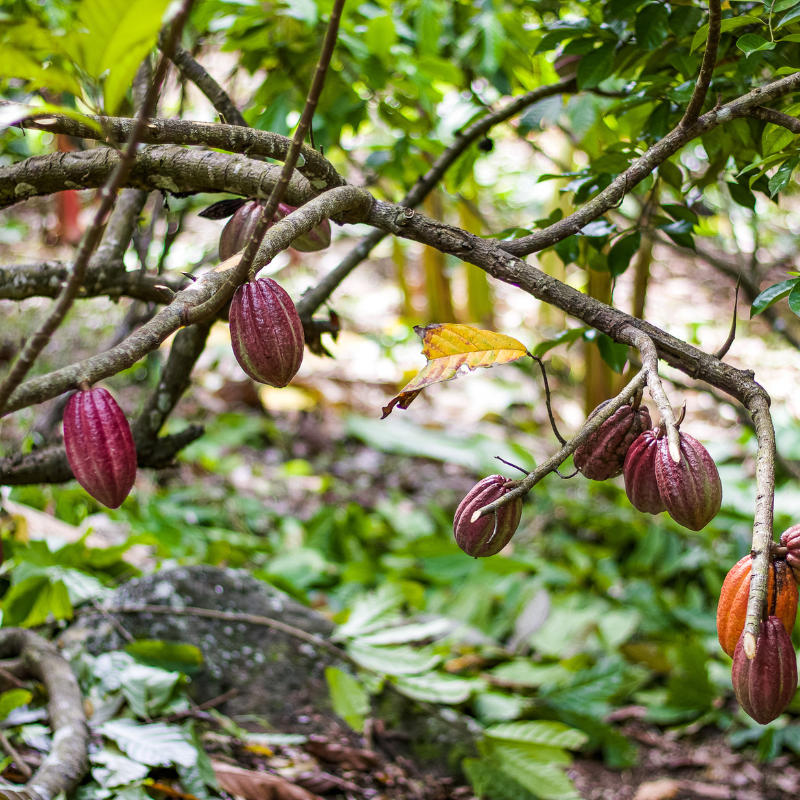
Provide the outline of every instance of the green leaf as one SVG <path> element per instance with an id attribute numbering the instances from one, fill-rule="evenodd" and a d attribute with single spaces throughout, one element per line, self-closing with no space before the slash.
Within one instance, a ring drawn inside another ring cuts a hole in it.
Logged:
<path id="1" fill-rule="evenodd" d="M 345 639 L 362 635 L 386 627 L 401 620 L 398 610 L 403 603 L 403 596 L 387 586 L 378 592 L 359 598 L 353 605 L 347 621 L 336 629 L 332 638 L 340 641 Z"/>
<path id="2" fill-rule="evenodd" d="M 788 303 L 790 308 L 796 315 L 800 316 L 800 290 L 797 285 L 789 293 L 788 299 Z"/>
<path id="3" fill-rule="evenodd" d="M 405 695 L 415 700 L 456 705 L 466 701 L 472 694 L 486 688 L 486 682 L 479 679 L 466 679 L 435 672 L 430 672 L 423 675 L 397 678 L 394 683 L 397 689 Z"/>
<path id="4" fill-rule="evenodd" d="M 651 2 L 642 7 L 636 17 L 635 26 L 636 39 L 639 47 L 645 50 L 653 50 L 660 46 L 667 38 L 669 31 L 669 12 L 665 3 L 657 2 Z"/>
<path id="5" fill-rule="evenodd" d="M 104 749 L 90 755 L 90 760 L 92 764 L 92 777 L 103 788 L 111 788 L 126 785 L 141 780 L 146 777 L 150 770 L 149 766 L 133 760 L 122 754 L 113 750 Z"/>
<path id="6" fill-rule="evenodd" d="M 593 88 L 611 75 L 616 45 L 612 41 L 583 55 L 578 66 L 577 75 L 578 89 L 586 89 Z"/>
<path id="7" fill-rule="evenodd" d="M 382 674 L 393 675 L 414 675 L 429 671 L 441 661 L 442 657 L 428 648 L 415 649 L 410 647 L 377 647 L 365 644 L 357 639 L 349 643 L 347 649 L 348 654 L 362 667 Z"/>
<path id="8" fill-rule="evenodd" d="M 372 645 L 402 644 L 419 641 L 430 638 L 438 638 L 452 631 L 454 627 L 453 622 L 447 619 L 442 618 L 423 623 L 411 624 L 388 628 L 377 632 L 360 637 L 359 641 Z"/>
<path id="9" fill-rule="evenodd" d="M 613 278 L 617 277 L 626 271 L 639 248 L 641 244 L 641 233 L 637 231 L 629 235 L 621 237 L 612 247 L 609 251 L 607 261 L 609 270 Z"/>
<path id="10" fill-rule="evenodd" d="M 444 15 L 440 3 L 436 0 L 422 0 L 418 9 L 415 23 L 417 48 L 420 54 L 437 54 L 439 47 L 439 39 L 441 32 L 441 25 Z"/>
<path id="11" fill-rule="evenodd" d="M 725 33 L 743 26 L 760 23 L 764 24 L 761 20 L 753 16 L 738 16 L 722 20 L 721 27 L 721 32 Z M 704 24 L 698 31 L 693 38 L 690 50 L 693 51 L 706 42 L 708 35 L 708 25 Z"/>
<path id="12" fill-rule="evenodd" d="M 180 671 L 190 674 L 198 671 L 204 662 L 202 652 L 196 646 L 182 643 L 162 640 L 147 640 L 141 639 L 126 645 L 125 651 L 134 656 L 141 662 L 149 666 L 171 671 Z"/>
<path id="13" fill-rule="evenodd" d="M 600 334 L 596 340 L 598 348 L 602 358 L 613 371 L 620 374 L 623 372 L 628 356 L 628 345 L 617 343 L 605 334 Z"/>
<path id="14" fill-rule="evenodd" d="M 776 27 L 776 30 L 780 28 L 784 25 L 794 21 L 800 16 L 800 8 L 794 8 L 793 10 L 786 14 L 780 22 Z"/>
<path id="15" fill-rule="evenodd" d="M 792 174 L 794 170 L 800 163 L 800 156 L 795 156 L 785 161 L 778 169 L 774 175 L 770 178 L 768 184 L 771 198 L 773 197 L 786 187 L 791 179 Z"/>
<path id="16" fill-rule="evenodd" d="M 589 329 L 585 327 L 573 328 L 563 331 L 551 340 L 539 343 L 534 350 L 534 355 L 541 357 L 550 350 L 564 343 L 571 343 L 582 338 Z"/>
<path id="17" fill-rule="evenodd" d="M 559 766 L 540 762 L 527 757 L 522 751 L 514 747 L 497 747 L 492 749 L 492 756 L 498 761 L 500 769 L 542 800 L 580 800 L 580 796 L 576 791 L 572 782 Z"/>
<path id="18" fill-rule="evenodd" d="M 176 672 L 170 672 L 141 664 L 133 664 L 126 668 L 120 677 L 122 692 L 132 712 L 138 717 L 147 719 L 158 715 L 165 704 L 169 701 L 180 678 L 180 674 Z"/>
<path id="19" fill-rule="evenodd" d="M 126 755 L 135 761 L 152 766 L 170 766 L 174 764 L 189 767 L 197 762 L 197 752 L 194 746 L 188 742 L 184 733 L 179 727 L 163 723 L 157 723 L 142 725 L 130 719 L 116 719 L 105 723 L 97 728 L 101 734 L 115 742 Z"/>
<path id="20" fill-rule="evenodd" d="M 371 708 L 368 694 L 356 678 L 335 667 L 328 666 L 325 670 L 325 676 L 329 689 L 334 711 L 355 731 L 362 731 L 366 717 L 370 712 Z"/>
<path id="21" fill-rule="evenodd" d="M 778 13 L 787 10 L 796 6 L 800 3 L 800 0 L 779 0 L 773 4 L 771 10 L 772 13 Z"/>
<path id="22" fill-rule="evenodd" d="M 580 254 L 580 245 L 578 235 L 572 235 L 560 241 L 554 246 L 554 250 L 565 266 L 576 262 Z"/>
<path id="23" fill-rule="evenodd" d="M 0 694 L 0 720 L 6 719 L 10 712 L 19 707 L 30 703 L 33 697 L 32 693 L 26 689 L 17 688 L 6 691 Z"/>
<path id="24" fill-rule="evenodd" d="M 683 176 L 679 167 L 671 161 L 668 160 L 662 163 L 658 168 L 659 175 L 667 183 L 680 191 L 683 183 Z"/>
<path id="25" fill-rule="evenodd" d="M 534 722 L 515 722 L 505 723 L 493 726 L 485 731 L 486 736 L 496 739 L 530 743 L 575 750 L 585 745 L 588 739 L 585 733 L 574 729 L 560 722 L 552 721 L 536 721 Z"/>
<path id="26" fill-rule="evenodd" d="M 789 279 L 773 285 L 762 291 L 754 300 L 751 307 L 750 316 L 752 318 L 756 316 L 783 298 L 790 294 L 797 285 L 800 284 L 800 278 Z"/>
<path id="27" fill-rule="evenodd" d="M 737 41 L 737 47 L 749 57 L 754 52 L 774 49 L 777 44 L 773 41 L 769 41 L 756 34 L 748 33 L 741 37 Z"/>

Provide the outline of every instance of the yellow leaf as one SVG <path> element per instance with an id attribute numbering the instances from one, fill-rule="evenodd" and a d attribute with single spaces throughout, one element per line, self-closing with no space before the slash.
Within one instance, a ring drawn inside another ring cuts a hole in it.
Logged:
<path id="1" fill-rule="evenodd" d="M 528 354 L 527 348 L 514 338 L 491 331 L 478 329 L 468 325 L 446 323 L 429 325 L 424 328 L 415 327 L 415 331 L 423 339 L 423 352 L 429 363 L 383 409 L 383 418 L 389 415 L 396 405 L 405 410 L 424 388 L 438 382 L 450 381 L 479 367 L 487 368 L 499 364 L 511 363 Z"/>

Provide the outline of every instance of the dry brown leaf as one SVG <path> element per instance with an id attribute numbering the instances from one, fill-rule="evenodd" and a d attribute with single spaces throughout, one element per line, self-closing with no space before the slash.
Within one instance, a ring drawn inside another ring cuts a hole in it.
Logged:
<path id="1" fill-rule="evenodd" d="M 663 779 L 642 783 L 638 788 L 633 800 L 668 800 L 676 795 L 682 787 L 681 781 L 669 779 Z"/>
<path id="2" fill-rule="evenodd" d="M 230 794 L 250 800 L 319 800 L 318 796 L 302 788 L 279 776 L 264 772 L 258 772 L 229 765 L 220 761 L 212 760 L 212 765 L 220 788 Z"/>
<path id="3" fill-rule="evenodd" d="M 344 769 L 352 769 L 364 771 L 374 769 L 380 762 L 378 756 L 372 751 L 354 748 L 328 741 L 325 737 L 310 736 L 308 741 L 303 745 L 304 750 L 319 759 L 328 763 L 338 764 Z"/>
<path id="4" fill-rule="evenodd" d="M 414 328 L 423 341 L 423 353 L 428 359 L 427 365 L 383 409 L 383 419 L 397 406 L 405 410 L 423 389 L 435 383 L 453 380 L 480 367 L 486 368 L 515 361 L 528 354 L 527 347 L 511 337 L 491 331 L 478 329 L 468 325 L 445 323 L 428 325 L 424 329 L 418 326 Z"/>

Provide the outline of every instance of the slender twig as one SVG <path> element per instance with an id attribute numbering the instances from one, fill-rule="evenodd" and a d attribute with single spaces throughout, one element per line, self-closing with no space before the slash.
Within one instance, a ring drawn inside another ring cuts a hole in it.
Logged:
<path id="1" fill-rule="evenodd" d="M 658 353 L 652 339 L 641 331 L 636 331 L 632 336 L 634 346 L 639 352 L 642 361 L 643 367 L 647 372 L 647 384 L 649 393 L 661 416 L 662 422 L 665 426 L 670 455 L 675 463 L 680 462 L 680 442 L 678 426 L 673 409 L 665 393 L 658 371 Z"/>
<path id="2" fill-rule="evenodd" d="M 530 353 L 527 354 L 537 362 L 540 368 L 545 388 L 546 404 L 548 414 L 553 432 L 557 439 L 563 446 L 567 441 L 562 437 L 557 428 L 552 410 L 550 389 L 546 372 L 545 366 L 542 359 Z"/>
<path id="3" fill-rule="evenodd" d="M 482 517 L 491 514 L 516 498 L 526 494 L 547 475 L 554 471 L 616 411 L 631 400 L 647 381 L 648 373 L 644 367 L 623 390 L 620 394 L 611 400 L 586 422 L 575 436 L 564 444 L 559 451 L 531 472 L 514 488 L 498 499 L 474 512 L 471 519 L 473 522 Z"/>
<path id="4" fill-rule="evenodd" d="M 734 306 L 731 326 L 728 337 L 720 349 L 713 355 L 720 360 L 727 354 L 735 339 L 737 323 L 738 297 L 740 282 L 738 279 L 735 288 L 735 293 Z"/>
<path id="5" fill-rule="evenodd" d="M 100 193 L 100 203 L 92 221 L 83 236 L 68 280 L 49 315 L 27 342 L 0 386 L 0 416 L 13 392 L 20 384 L 68 313 L 82 285 L 91 256 L 100 240 L 103 228 L 112 209 L 119 189 L 124 185 L 132 166 L 139 138 L 154 108 L 169 62 L 166 55 L 161 58 L 153 80 L 138 114 L 130 137 L 114 172 Z M 178 39 L 195 0 L 184 0 L 171 25 L 166 50 L 170 51 Z"/>
<path id="6" fill-rule="evenodd" d="M 160 36 L 158 45 L 162 50 L 169 53 L 169 57 L 184 78 L 194 83 L 212 104 L 219 114 L 225 124 L 236 126 L 247 127 L 246 121 L 230 97 L 211 75 L 195 60 L 189 51 L 178 45 L 171 49 L 167 50 L 167 42 Z"/>
<path id="7" fill-rule="evenodd" d="M 784 127 L 796 134 L 800 134 L 800 120 L 787 114 L 771 108 L 759 107 L 748 110 L 747 116 Z"/>
<path id="8" fill-rule="evenodd" d="M 221 695 L 218 696 L 187 710 L 174 713 L 154 720 L 158 722 L 175 722 L 188 717 L 193 717 L 199 712 L 206 711 L 217 707 L 234 698 L 240 693 L 238 687 L 233 687 Z"/>
<path id="9" fill-rule="evenodd" d="M 511 467 L 521 472 L 526 475 L 528 474 L 528 470 L 521 467 L 506 460 L 499 456 L 495 456 L 494 458 Z"/>
<path id="10" fill-rule="evenodd" d="M 489 114 L 458 133 L 452 144 L 445 149 L 424 175 L 419 178 L 412 188 L 400 202 L 400 206 L 411 208 L 418 206 L 437 185 L 447 171 L 472 144 L 485 136 L 490 129 L 506 121 L 540 100 L 560 94 L 577 92 L 577 82 L 572 78 L 551 85 L 540 87 L 521 96 L 499 110 Z M 350 273 L 367 258 L 376 245 L 386 237 L 386 232 L 374 231 L 362 239 L 339 264 L 316 286 L 307 290 L 297 304 L 298 313 L 304 321 L 310 318 Z"/>
<path id="11" fill-rule="evenodd" d="M 716 64 L 718 50 L 721 33 L 721 0 L 709 0 L 709 10 L 708 33 L 705 50 L 700 72 L 692 96 L 679 126 L 685 128 L 691 126 L 699 116 L 706 98 Z"/>
<path id="12" fill-rule="evenodd" d="M 230 271 L 225 289 L 230 288 L 234 289 L 256 273 L 255 260 L 263 239 L 284 196 L 302 148 L 323 89 L 328 68 L 337 39 L 339 24 L 345 0 L 334 0 L 329 22 L 312 82 L 299 122 L 296 128 L 278 180 L 262 209 L 259 219 L 245 247 L 238 264 Z M 215 298 L 210 298 L 205 305 L 216 313 Z M 196 311 L 200 314 L 207 313 L 207 309 L 202 303 Z"/>
<path id="13" fill-rule="evenodd" d="M 107 620 L 128 643 L 132 643 L 136 641 L 134 636 L 111 614 L 98 602 L 96 598 L 91 598 L 91 601 L 96 610 Z"/>
<path id="14" fill-rule="evenodd" d="M 27 781 L 33 776 L 33 772 L 26 762 L 22 758 L 13 746 L 3 731 L 0 729 L 0 745 L 7 755 L 11 757 Z"/>

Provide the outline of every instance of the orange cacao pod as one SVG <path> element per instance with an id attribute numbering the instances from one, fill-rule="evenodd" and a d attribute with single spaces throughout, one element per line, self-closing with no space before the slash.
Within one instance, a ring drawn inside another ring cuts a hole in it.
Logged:
<path id="1" fill-rule="evenodd" d="M 85 391 L 79 391 L 70 397 L 64 412 L 64 441 L 68 461 L 75 477 L 82 487 L 93 497 L 110 508 L 118 508 L 128 495 L 134 483 L 137 469 L 137 458 L 135 446 L 129 425 L 122 411 L 106 388 L 96 387 Z"/>
<path id="2" fill-rule="evenodd" d="M 587 478 L 597 481 L 603 481 L 622 474 L 625 457 L 632 443 L 651 426 L 650 414 L 646 407 L 634 408 L 630 405 L 625 405 L 620 408 L 607 420 L 582 444 L 574 451 L 574 465 Z M 590 419 L 610 401 L 606 401 L 598 406 L 589 417 Z"/>
<path id="3" fill-rule="evenodd" d="M 718 636 L 722 649 L 732 658 L 744 628 L 750 584 L 752 563 L 751 556 L 747 555 L 738 561 L 726 576 L 721 592 L 717 613 L 717 628 Z M 796 620 L 798 602 L 798 590 L 788 564 L 783 559 L 774 559 L 769 571 L 767 590 L 767 602 L 770 615 L 779 619 L 787 632 L 790 636 Z"/>
<path id="4" fill-rule="evenodd" d="M 796 581 L 800 584 L 800 525 L 794 525 L 782 533 L 780 539 L 780 545 L 787 548 L 788 551 L 785 558 L 792 570 Z"/>
<path id="5" fill-rule="evenodd" d="M 652 514 L 657 514 L 667 509 L 660 495 L 655 473 L 655 460 L 659 428 L 645 431 L 631 444 L 625 457 L 623 471 L 626 493 L 631 504 L 639 511 Z"/>
<path id="6" fill-rule="evenodd" d="M 786 708 L 794 697 L 798 681 L 796 655 L 790 639 L 781 621 L 776 616 L 769 616 L 760 628 L 755 657 L 751 660 L 747 658 L 743 648 L 744 635 L 739 638 L 733 657 L 732 682 L 737 699 L 745 712 L 759 724 L 766 724 L 777 718 Z"/>
<path id="7" fill-rule="evenodd" d="M 495 555 L 506 546 L 515 533 L 520 521 L 522 506 L 522 499 L 518 497 L 500 508 L 494 513 L 480 518 L 473 523 L 471 519 L 474 512 L 505 495 L 512 487 L 513 482 L 499 475 L 492 475 L 480 481 L 465 497 L 458 506 L 454 519 L 454 534 L 456 542 L 465 553 L 476 558 Z"/>

